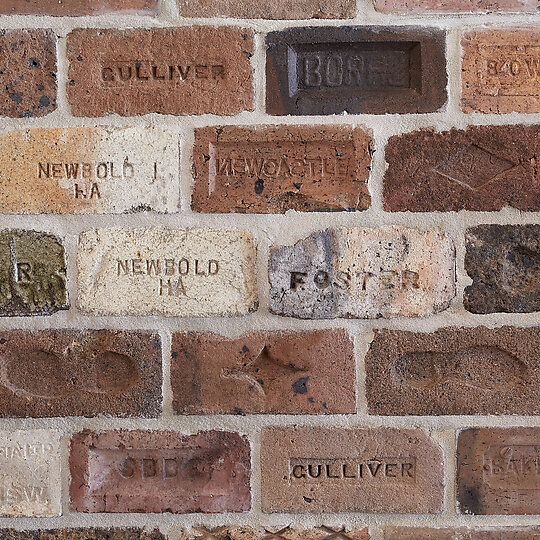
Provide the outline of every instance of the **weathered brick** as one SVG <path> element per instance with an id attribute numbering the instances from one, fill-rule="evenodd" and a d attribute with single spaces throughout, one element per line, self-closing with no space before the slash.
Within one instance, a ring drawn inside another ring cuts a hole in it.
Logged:
<path id="1" fill-rule="evenodd" d="M 173 407 L 179 414 L 241 414 L 245 413 L 302 414 L 354 413 L 356 409 L 355 387 L 356 383 L 353 341 L 345 330 L 322 330 L 309 332 L 255 332 L 243 335 L 238 339 L 230 339 L 211 333 L 178 333 L 173 335 L 172 350 L 171 382 L 173 391 Z"/>
<path id="2" fill-rule="evenodd" d="M 250 448 L 247 439 L 235 433 L 211 431 L 188 435 L 172 432 L 126 431 L 113 431 L 99 433 L 84 431 L 72 437 L 70 461 L 71 477 L 70 493 L 72 510 L 79 512 L 157 512 L 190 513 L 242 512 L 250 509 Z"/>
<path id="3" fill-rule="evenodd" d="M 355 512 L 386 513 L 438 513 L 442 511 L 443 493 L 443 467 L 441 450 L 423 431 L 410 429 L 374 428 L 349 428 L 295 427 L 264 427 L 262 433 L 260 465 L 261 469 L 262 511 L 266 513 L 283 512 L 294 513 Z"/>
<path id="4" fill-rule="evenodd" d="M 477 328 L 444 328 L 432 333 L 420 333 L 386 330 L 375 330 L 375 337 L 365 358 L 367 399 L 370 414 L 397 415 L 434 415 L 511 414 L 540 415 L 540 403 L 538 399 L 538 389 L 540 385 L 540 361 L 537 354 L 540 344 L 540 328 L 524 328 L 506 327 L 495 329 Z"/>
<path id="5" fill-rule="evenodd" d="M 348 530 L 344 527 L 328 526 L 323 525 L 310 529 L 293 528 L 290 526 L 284 526 L 264 527 L 255 529 L 250 527 L 240 526 L 205 527 L 201 526 L 192 528 L 189 532 L 185 532 L 181 535 L 182 540 L 268 540 L 272 539 L 295 540 L 328 540 L 332 539 L 355 540 L 369 540 L 369 533 L 367 528 L 361 529 Z"/>
<path id="6" fill-rule="evenodd" d="M 48 114 L 56 109 L 57 88 L 56 69 L 56 36 L 51 30 L 34 29 L 30 30 L 0 30 L 0 66 L 7 66 L 0 72 L 0 116 L 20 118 L 40 117 Z"/>
<path id="7" fill-rule="evenodd" d="M 146 127 L 130 128 L 76 127 L 72 128 L 38 129 L 11 132 L 0 137 L 0 212 L 18 214 L 65 213 L 81 214 L 94 213 L 117 213 L 150 210 L 161 212 L 178 212 L 179 196 L 179 142 L 177 134 L 159 129 Z"/>
<path id="8" fill-rule="evenodd" d="M 160 11 L 160 0 L 2 0 L 0 7 L 0 14 L 33 15 L 70 16 L 97 15 L 112 13 L 132 14 L 145 15 L 157 15 Z"/>
<path id="9" fill-rule="evenodd" d="M 279 315 L 309 319 L 348 318 L 370 318 L 404 316 L 423 316 L 446 309 L 455 294 L 455 257 L 452 242 L 444 233 L 437 231 L 422 232 L 418 230 L 401 227 L 386 227 L 379 229 L 355 228 L 329 229 L 315 233 L 291 246 L 273 247 L 270 253 L 269 280 L 271 285 L 269 310 Z"/>
<path id="10" fill-rule="evenodd" d="M 271 115 L 326 115 L 346 112 L 378 114 L 395 113 L 423 113 L 437 111 L 446 101 L 445 33 L 441 30 L 412 27 L 304 27 L 269 33 L 266 38 L 267 55 L 266 72 L 266 110 Z"/>
<path id="11" fill-rule="evenodd" d="M 540 87 L 537 82 L 540 75 L 540 31 L 536 28 L 532 28 L 476 29 L 464 33 L 461 40 L 462 52 L 461 76 L 462 82 L 462 107 L 465 112 L 504 113 L 518 112 L 523 113 L 540 113 Z"/>
<path id="12" fill-rule="evenodd" d="M 457 492 L 458 508 L 461 513 L 485 515 L 538 514 L 540 502 L 540 477 L 538 473 L 540 428 L 518 427 L 514 428 L 472 428 L 461 431 L 458 436 L 457 453 Z"/>
<path id="13" fill-rule="evenodd" d="M 207 113 L 231 115 L 253 108 L 252 68 L 249 59 L 253 52 L 253 31 L 246 29 L 227 27 L 192 26 L 192 27 L 117 30 L 113 29 L 76 29 L 68 36 L 67 51 L 70 64 L 67 91 L 74 115 L 95 117 L 113 113 L 128 116 L 152 113 L 173 114 L 202 114 Z"/>
<path id="14" fill-rule="evenodd" d="M 134 528 L 96 528 L 76 529 L 72 528 L 58 529 L 43 529 L 19 531 L 12 529 L 0 529 L 0 537 L 3 540 L 166 540 L 167 537 L 162 534 L 156 529 L 152 531 Z"/>
<path id="15" fill-rule="evenodd" d="M 65 251 L 60 239 L 52 235 L 39 232 L 13 229 L 0 231 L 0 316 L 26 316 L 49 315 L 59 310 L 68 309 L 68 302 L 66 286 L 66 266 Z"/>
<path id="16" fill-rule="evenodd" d="M 4 431 L 0 433 L 0 516 L 53 516 L 61 514 L 61 474 L 60 451 L 60 434 L 54 431 L 44 430 L 22 430 L 10 432 Z"/>
<path id="17" fill-rule="evenodd" d="M 232 229 L 194 229 L 172 230 L 155 228 L 151 229 L 103 229 L 87 231 L 80 236 L 77 261 L 78 265 L 78 306 L 85 312 L 115 315 L 123 314 L 142 315 L 161 314 L 171 316 L 229 316 L 244 315 L 257 308 L 257 295 L 255 285 L 255 251 L 252 234 Z"/>
<path id="18" fill-rule="evenodd" d="M 540 187 L 536 179 L 537 171 L 535 156 L 540 154 L 540 126 L 471 126 L 464 130 L 453 130 L 439 133 L 429 128 L 389 138 L 385 153 L 388 168 L 384 177 L 384 206 L 387 211 L 410 211 L 419 212 L 473 210 L 478 211 L 490 211 L 499 210 L 507 205 L 525 211 L 540 211 Z"/>
<path id="19" fill-rule="evenodd" d="M 482 225 L 467 229 L 466 238 L 465 270 L 474 282 L 464 289 L 464 307 L 469 311 L 482 314 L 498 312 L 520 313 L 540 311 L 540 225 Z"/>
<path id="20" fill-rule="evenodd" d="M 534 12 L 537 8 L 536 0 L 476 0 L 473 2 L 467 0 L 374 0 L 375 10 L 385 13 L 416 14 L 429 13 L 443 13 L 492 12 Z"/>
<path id="21" fill-rule="evenodd" d="M 195 183 L 192 206 L 195 211 L 202 212 L 273 213 L 283 213 L 288 210 L 309 211 L 363 210 L 369 207 L 370 197 L 367 185 L 370 169 L 373 144 L 370 134 L 361 129 L 350 126 L 267 126 L 247 127 L 226 126 L 204 128 L 195 130 L 194 165 Z"/>
<path id="22" fill-rule="evenodd" d="M 22 330 L 0 331 L 0 356 L 2 360 L 2 376 L 0 380 L 0 417 L 48 417 L 108 415 L 154 417 L 161 412 L 161 340 L 157 334 L 106 330 L 50 330 L 33 332 Z"/>
<path id="23" fill-rule="evenodd" d="M 505 527 L 479 528 L 467 528 L 463 527 L 455 528 L 434 528 L 394 527 L 385 529 L 383 540 L 530 540 L 540 537 L 540 527 L 529 527 L 515 528 Z"/>

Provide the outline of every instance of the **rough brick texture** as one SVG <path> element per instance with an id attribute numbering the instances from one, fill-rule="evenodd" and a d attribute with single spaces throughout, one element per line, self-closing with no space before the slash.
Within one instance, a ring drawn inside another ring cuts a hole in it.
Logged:
<path id="1" fill-rule="evenodd" d="M 540 536 L 540 528 L 536 527 L 519 528 L 503 527 L 481 528 L 468 528 L 464 527 L 452 528 L 431 528 L 396 527 L 385 529 L 383 540 L 530 540 Z"/>
<path id="2" fill-rule="evenodd" d="M 356 540 L 369 540 L 370 536 L 367 528 L 350 530 L 343 527 L 321 525 L 317 527 L 309 529 L 294 528 L 290 526 L 271 526 L 259 528 L 244 527 L 240 526 L 198 527 L 194 527 L 189 531 L 183 531 L 182 540 L 269 540 L 275 538 L 286 540 L 329 540 L 333 539 Z"/>
<path id="3" fill-rule="evenodd" d="M 162 534 L 156 529 L 152 531 L 149 527 L 147 530 L 132 528 L 120 528 L 113 527 L 109 528 L 97 528 L 77 529 L 73 528 L 57 529 L 44 529 L 19 531 L 12 529 L 0 529 L 0 537 L 4 540 L 166 540 L 166 536 Z"/>
<path id="4" fill-rule="evenodd" d="M 454 12 L 458 13 L 481 12 L 534 12 L 537 7 L 535 0 L 476 0 L 472 2 L 469 0 L 374 0 L 375 10 L 385 13 L 414 14 L 432 13 L 450 13 Z"/>
<path id="5" fill-rule="evenodd" d="M 160 0 L 4 0 L 0 6 L 0 14 L 16 14 L 66 16 L 99 15 L 110 13 L 114 13 L 148 15 L 157 15 L 159 12 Z"/>

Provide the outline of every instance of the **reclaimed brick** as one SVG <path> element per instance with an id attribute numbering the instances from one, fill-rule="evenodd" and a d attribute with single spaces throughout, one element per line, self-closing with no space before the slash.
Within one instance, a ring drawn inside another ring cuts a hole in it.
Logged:
<path id="1" fill-rule="evenodd" d="M 40 0 L 3 0 L 0 6 L 0 14 L 32 15 L 70 16 L 99 15 L 113 13 L 145 15 L 157 15 L 160 11 L 160 0 Z"/>
<path id="2" fill-rule="evenodd" d="M 20 430 L 11 432 L 4 431 L 0 433 L 0 516 L 21 516 L 38 517 L 54 516 L 62 514 L 61 496 L 60 434 L 54 431 L 44 430 Z"/>
<path id="3" fill-rule="evenodd" d="M 2 375 L 0 379 L 0 417 L 49 417 L 110 415 L 127 416 L 156 417 L 161 411 L 161 341 L 158 335 L 144 332 L 130 332 L 107 330 L 54 330 L 38 331 L 15 330 L 0 332 L 0 356 L 2 360 Z"/>
<path id="4" fill-rule="evenodd" d="M 179 198 L 179 141 L 177 135 L 160 129 L 146 127 L 128 128 L 77 127 L 71 128 L 37 129 L 10 132 L 0 137 L 0 212 L 13 214 L 71 213 L 76 214 L 133 212 L 142 210 L 164 212 L 178 212 Z"/>
<path id="5" fill-rule="evenodd" d="M 540 225 L 483 225 L 467 229 L 466 238 L 465 270 L 474 282 L 464 289 L 464 306 L 468 311 L 481 314 L 500 312 L 517 313 L 526 313 L 540 310 Z"/>
<path id="6" fill-rule="evenodd" d="M 457 451 L 457 492 L 458 510 L 464 514 L 487 515 L 538 514 L 540 501 L 540 478 L 538 472 L 540 428 L 518 427 L 514 428 L 472 428 L 461 431 L 458 436 Z"/>
<path id="7" fill-rule="evenodd" d="M 443 467 L 441 450 L 423 431 L 411 429 L 374 428 L 272 427 L 264 427 L 262 433 L 260 464 L 261 468 L 262 512 L 267 513 L 281 512 L 296 513 L 351 512 L 428 514 L 441 512 L 443 500 Z"/>
<path id="8" fill-rule="evenodd" d="M 73 528 L 55 529 L 44 529 L 19 531 L 12 529 L 0 529 L 0 537 L 3 540 L 166 540 L 167 538 L 156 529 L 152 531 L 135 528 L 122 528 L 112 527 L 110 528 L 95 528 L 77 529 Z"/>
<path id="9" fill-rule="evenodd" d="M 250 527 L 238 526 L 204 527 L 202 526 L 194 527 L 188 532 L 184 532 L 180 539 L 184 540 L 268 540 L 272 539 L 295 540 L 329 540 L 333 539 L 354 540 L 369 540 L 369 533 L 367 528 L 361 529 L 348 530 L 344 527 L 328 526 L 323 525 L 310 529 L 293 528 L 290 526 L 284 526 L 264 527 L 255 529 Z"/>
<path id="10" fill-rule="evenodd" d="M 252 68 L 249 59 L 253 53 L 253 32 L 247 28 L 195 26 L 191 27 L 118 30 L 114 29 L 77 29 L 68 35 L 67 53 L 70 64 L 67 91 L 74 115 L 95 117 L 114 113 L 124 116 L 130 116 L 156 113 L 180 115 L 210 113 L 224 115 L 232 115 L 253 108 Z"/>
<path id="11" fill-rule="evenodd" d="M 536 0 L 476 0 L 472 2 L 469 0 L 405 0 L 374 0 L 375 9 L 380 12 L 387 13 L 412 14 L 435 13 L 458 13 L 481 12 L 534 12 L 537 8 Z"/>
<path id="12" fill-rule="evenodd" d="M 447 99 L 446 88 L 445 34 L 442 30 L 409 27 L 304 27 L 269 33 L 266 38 L 267 57 L 266 68 L 266 111 L 273 115 L 327 115 L 347 112 L 353 114 L 421 113 L 434 112 L 443 106 Z"/>
<path id="13" fill-rule="evenodd" d="M 237 339 L 230 339 L 211 333 L 177 333 L 173 335 L 171 377 L 174 410 L 180 414 L 234 414 L 257 413 L 280 414 L 323 414 L 354 413 L 356 409 L 355 387 L 356 383 L 353 341 L 345 330 L 321 330 L 308 332 L 254 332 L 246 334 Z"/>
<path id="14" fill-rule="evenodd" d="M 50 315 L 59 310 L 69 309 L 66 286 L 66 262 L 64 246 L 59 238 L 49 234 L 38 232 L 13 229 L 0 231 L 0 316 L 27 316 Z"/>
<path id="15" fill-rule="evenodd" d="M 157 512 L 190 513 L 244 512 L 250 509 L 250 448 L 247 439 L 235 433 L 213 431 L 201 432 L 196 435 L 184 435 L 175 432 L 123 431 L 97 432 L 84 431 L 72 437 L 70 461 L 71 478 L 70 493 L 72 510 L 78 512 Z"/>
<path id="16" fill-rule="evenodd" d="M 340 211 L 363 210 L 370 206 L 370 198 L 367 182 L 371 168 L 371 155 L 373 148 L 371 134 L 362 129 L 349 126 L 267 126 L 247 127 L 224 126 L 195 129 L 194 164 L 195 182 L 192 205 L 195 212 L 284 213 L 289 210 L 306 211 Z"/>
<path id="17" fill-rule="evenodd" d="M 523 113 L 540 113 L 540 88 L 538 84 L 540 73 L 540 31 L 536 28 L 476 29 L 464 33 L 461 40 L 462 50 L 461 76 L 462 82 L 462 107 L 464 112 L 496 113 L 501 114 L 514 112 Z"/>
<path id="18" fill-rule="evenodd" d="M 385 529 L 383 540 L 531 540 L 540 536 L 540 527 L 525 527 L 517 528 L 505 527 L 479 528 L 477 529 L 461 527 L 457 528 L 435 528 L 393 527 Z"/>
<path id="19" fill-rule="evenodd" d="M 56 100 L 57 96 L 56 36 L 51 30 L 34 29 L 30 30 L 0 30 L 0 66 L 9 66 L 0 71 L 0 116 L 19 118 L 40 117 L 47 115 L 57 108 Z"/>
<path id="20" fill-rule="evenodd" d="M 386 147 L 385 154 L 388 165 L 384 178 L 384 208 L 388 211 L 409 211 L 418 212 L 471 210 L 476 211 L 494 211 L 509 206 L 525 211 L 540 211 L 540 187 L 536 179 L 536 157 L 540 151 L 540 126 L 471 126 L 464 130 L 453 130 L 439 133 L 431 129 L 425 129 L 390 138 Z"/>
<path id="21" fill-rule="evenodd" d="M 232 229 L 210 229 L 206 228 L 175 230 L 155 228 L 151 229 L 102 229 L 88 231 L 80 235 L 77 261 L 78 271 L 78 307 L 87 313 L 117 315 L 124 314 L 141 315 L 194 316 L 232 316 L 245 315 L 257 308 L 257 296 L 255 284 L 255 251 L 252 234 Z"/>
<path id="22" fill-rule="evenodd" d="M 308 319 L 351 318 L 371 318 L 405 316 L 423 316 L 439 312 L 447 308 L 455 294 L 455 257 L 453 243 L 444 233 L 437 231 L 422 231 L 401 227 L 385 227 L 380 229 L 356 228 L 329 229 L 315 233 L 291 246 L 273 247 L 270 252 L 269 276 L 270 286 L 270 311 L 279 315 Z"/>

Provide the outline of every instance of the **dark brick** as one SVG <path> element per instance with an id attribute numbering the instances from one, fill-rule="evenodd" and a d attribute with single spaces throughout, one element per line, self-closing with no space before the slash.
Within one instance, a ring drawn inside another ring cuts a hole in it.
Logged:
<path id="1" fill-rule="evenodd" d="M 0 529 L 0 538 L 3 540 L 166 540 L 167 537 L 162 534 L 156 529 L 152 531 L 134 528 L 91 528 L 81 529 L 67 528 L 65 529 L 44 529 L 17 531 L 13 529 Z"/>

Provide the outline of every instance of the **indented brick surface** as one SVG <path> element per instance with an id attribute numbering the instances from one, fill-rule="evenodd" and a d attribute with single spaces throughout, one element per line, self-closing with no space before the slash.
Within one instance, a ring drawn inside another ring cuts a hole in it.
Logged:
<path id="1" fill-rule="evenodd" d="M 60 239 L 53 235 L 34 231 L 14 230 L 0 231 L 0 316 L 26 316 L 49 315 L 59 310 L 68 308 L 68 302 L 66 286 L 66 261 L 64 248 Z"/>
<path id="2" fill-rule="evenodd" d="M 385 156 L 388 166 L 384 179 L 384 206 L 387 211 L 413 211 L 417 212 L 470 210 L 485 211 L 499 210 L 506 206 L 511 206 L 524 211 L 540 211 L 540 178 L 538 174 L 537 157 L 540 153 L 540 126 L 472 126 L 464 130 L 453 130 L 439 133 L 431 129 L 425 129 L 390 138 L 385 150 Z"/>
<path id="3" fill-rule="evenodd" d="M 479 12 L 534 12 L 537 7 L 536 0 L 476 0 L 473 2 L 467 0 L 374 0 L 375 10 L 385 13 L 414 14 L 437 12 L 451 13 L 454 12 L 458 13 Z"/>
<path id="4" fill-rule="evenodd" d="M 76 128 L 38 129 L 14 131 L 0 137 L 0 212 L 13 214 L 68 213 L 82 214 L 91 213 L 117 213 L 143 210 L 153 210 L 161 212 L 178 212 L 179 186 L 178 174 L 179 152 L 179 137 L 172 132 L 154 128 L 118 128 L 78 127 Z"/>
<path id="5" fill-rule="evenodd" d="M 361 428 L 283 427 L 267 427 L 262 430 L 260 465 L 262 470 L 262 510 L 266 513 L 280 512 L 309 513 L 331 512 L 418 513 L 437 513 L 442 510 L 443 494 L 443 470 L 442 455 L 439 447 L 420 430 L 381 428 L 369 429 Z"/>
<path id="6" fill-rule="evenodd" d="M 367 183 L 370 171 L 373 142 L 367 131 L 349 126 L 334 127 L 312 126 L 258 126 L 253 128 L 227 126 L 223 127 L 197 129 L 195 133 L 194 162 L 195 185 L 192 206 L 196 212 L 283 213 L 288 210 L 313 211 L 361 210 L 369 207 L 370 199 Z"/>
<path id="7" fill-rule="evenodd" d="M 56 73 L 56 35 L 50 30 L 32 29 L 34 30 L 0 30 L 0 63 L 3 67 L 0 71 L 0 116 L 21 118 L 40 117 L 48 114 L 56 109 L 57 86 Z"/>
<path id="8" fill-rule="evenodd" d="M 235 433 L 213 431 L 203 432 L 196 435 L 183 435 L 175 432 L 115 431 L 99 433 L 84 431 L 72 437 L 70 462 L 71 476 L 71 509 L 78 512 L 160 512 L 187 513 L 242 512 L 250 509 L 250 448 L 247 439 Z"/>
<path id="9" fill-rule="evenodd" d="M 0 332 L 0 417 L 15 417 L 94 416 L 98 414 L 152 417 L 158 416 L 161 410 L 161 343 L 158 335 L 145 332 L 53 330 L 34 332 L 16 330 Z"/>
<path id="10" fill-rule="evenodd" d="M 62 16 L 99 15 L 109 13 L 138 14 L 141 15 L 157 15 L 160 11 L 160 0 L 2 0 L 0 7 L 0 14 L 28 14 Z"/>
<path id="11" fill-rule="evenodd" d="M 266 108 L 270 115 L 321 115 L 347 113 L 370 113 L 374 114 L 430 112 L 438 110 L 446 101 L 445 35 L 443 31 L 432 29 L 428 30 L 414 27 L 306 27 L 268 33 L 266 40 L 267 55 L 266 72 Z"/>
<path id="12" fill-rule="evenodd" d="M 60 434 L 54 431 L 46 430 L 22 430 L 10 432 L 4 431 L 0 432 L 0 484 L 2 488 L 0 492 L 0 516 L 51 516 L 60 515 L 62 511 L 61 502 L 61 472 L 60 449 Z"/>
<path id="13" fill-rule="evenodd" d="M 67 91 L 73 114 L 77 116 L 101 116 L 111 113 L 127 116 L 151 113 L 176 114 L 198 114 L 209 113 L 230 115 L 253 108 L 252 70 L 249 58 L 253 52 L 253 34 L 251 30 L 229 27 L 194 26 L 181 28 L 117 30 L 77 29 L 68 36 L 67 51 L 70 64 Z"/>
<path id="14" fill-rule="evenodd" d="M 270 310 L 276 314 L 308 319 L 326 319 L 338 317 L 357 318 L 370 318 L 404 316 L 425 316 L 446 309 L 455 294 L 455 257 L 452 242 L 444 233 L 437 231 L 422 232 L 418 230 L 401 227 L 386 227 L 379 229 L 347 228 L 333 229 L 317 232 L 291 246 L 273 247 L 270 252 L 269 272 L 270 290 Z"/>
<path id="15" fill-rule="evenodd" d="M 540 479 L 537 469 L 540 428 L 474 428 L 464 430 L 459 433 L 457 451 L 457 492 L 458 508 L 461 513 L 472 514 L 506 515 L 513 514 L 538 514 L 540 501 Z"/>
<path id="16" fill-rule="evenodd" d="M 181 537 L 182 540 L 268 540 L 272 539 L 295 540 L 329 540 L 333 539 L 354 540 L 369 540 L 370 536 L 367 528 L 361 529 L 348 530 L 344 527 L 331 526 L 331 527 L 323 525 L 310 529 L 293 528 L 286 525 L 284 526 L 271 526 L 254 529 L 249 527 L 235 526 L 209 527 L 194 527 L 188 532 L 184 531 Z"/>
<path id="17" fill-rule="evenodd" d="M 345 330 L 322 330 L 310 332 L 255 332 L 244 335 L 238 339 L 230 339 L 211 333 L 178 333 L 173 335 L 171 376 L 173 393 L 173 408 L 180 414 L 241 414 L 246 413 L 305 414 L 354 413 L 356 408 L 356 383 L 353 341 Z"/>
<path id="18" fill-rule="evenodd" d="M 462 64 L 461 68 L 462 88 L 462 107 L 465 112 L 503 113 L 519 112 L 524 113 L 540 113 L 540 88 L 538 81 L 540 74 L 540 31 L 535 27 L 524 28 L 488 29 L 477 29 L 464 33 L 462 40 Z"/>
<path id="19" fill-rule="evenodd" d="M 156 529 L 152 531 L 149 527 L 147 530 L 134 528 L 97 528 L 75 529 L 71 528 L 59 529 L 45 529 L 18 531 L 13 529 L 0 529 L 0 537 L 4 540 L 166 540 L 166 536 L 162 534 Z"/>
<path id="20" fill-rule="evenodd" d="M 500 312 L 519 313 L 540 311 L 540 225 L 483 225 L 467 229 L 466 239 L 465 270 L 474 282 L 464 289 L 464 304 L 466 309 L 474 313 L 489 313 Z"/>
<path id="21" fill-rule="evenodd" d="M 157 228 L 153 229 L 103 229 L 87 231 L 80 236 L 77 260 L 78 268 L 78 304 L 81 309 L 90 313 L 113 314 L 188 316 L 244 315 L 257 308 L 257 296 L 255 288 L 255 251 L 252 234 L 232 229 L 194 229 L 172 230 Z"/>
<path id="22" fill-rule="evenodd" d="M 540 346 L 540 329 L 505 327 L 499 329 L 477 328 L 445 328 L 432 333 L 419 333 L 385 330 L 375 330 L 375 336 L 365 360 L 367 377 L 366 384 L 369 414 L 401 415 L 484 414 L 511 414 L 540 415 L 540 403 L 538 399 L 538 388 L 540 384 L 540 363 L 538 357 L 538 350 Z"/>
<path id="23" fill-rule="evenodd" d="M 386 540 L 533 540 L 540 536 L 540 527 L 535 527 L 512 528 L 508 527 L 476 528 L 477 529 L 463 527 L 457 528 L 427 528 L 390 527 L 385 530 L 383 539 Z"/>

